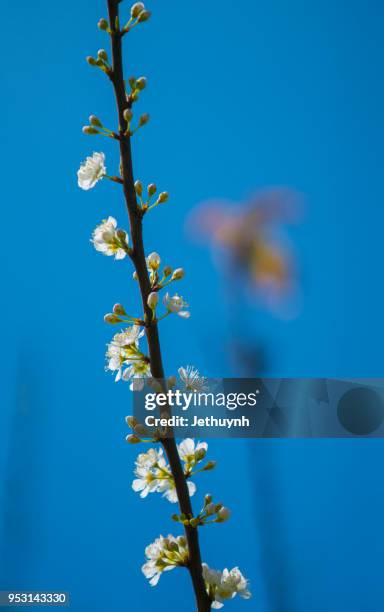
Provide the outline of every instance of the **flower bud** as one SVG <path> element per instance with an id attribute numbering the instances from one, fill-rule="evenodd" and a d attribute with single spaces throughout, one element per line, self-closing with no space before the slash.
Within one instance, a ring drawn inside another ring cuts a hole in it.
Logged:
<path id="1" fill-rule="evenodd" d="M 156 193 L 157 189 L 157 188 L 156 184 L 152 183 L 149 186 L 148 184 L 147 190 L 149 197 L 151 197 Z"/>
<path id="2" fill-rule="evenodd" d="M 169 195 L 168 192 L 161 192 L 158 198 L 158 202 L 159 204 L 164 203 L 169 199 Z"/>
<path id="3" fill-rule="evenodd" d="M 216 462 L 214 461 L 209 461 L 202 469 L 202 471 L 208 471 L 214 469 L 216 465 Z"/>
<path id="4" fill-rule="evenodd" d="M 127 442 L 131 444 L 136 444 L 141 442 L 141 440 L 140 438 L 133 434 L 130 434 L 126 436 L 126 442 Z"/>
<path id="5" fill-rule="evenodd" d="M 108 21 L 104 18 L 103 18 L 99 20 L 98 24 L 98 28 L 103 31 L 104 31 L 108 30 L 109 24 L 108 26 Z"/>
<path id="6" fill-rule="evenodd" d="M 94 66 L 98 65 L 97 64 L 96 59 L 91 56 L 87 56 L 86 58 L 86 62 L 87 61 L 89 65 Z"/>
<path id="7" fill-rule="evenodd" d="M 176 384 L 176 377 L 174 376 L 170 376 L 169 378 L 168 376 L 167 383 L 169 388 L 173 388 Z"/>
<path id="8" fill-rule="evenodd" d="M 133 113 L 131 109 L 125 109 L 124 113 L 123 113 L 125 121 L 128 123 L 132 120 L 133 116 Z"/>
<path id="9" fill-rule="evenodd" d="M 150 310 L 154 310 L 156 307 L 158 303 L 159 297 L 157 292 L 151 292 L 148 297 L 147 302 L 148 307 L 152 309 Z"/>
<path id="10" fill-rule="evenodd" d="M 121 320 L 119 317 L 112 313 L 111 313 L 104 315 L 104 320 L 105 322 L 110 324 L 114 324 L 122 322 L 122 318 Z"/>
<path id="11" fill-rule="evenodd" d="M 172 273 L 172 268 L 170 266 L 166 266 L 163 271 L 163 273 L 165 277 L 169 277 Z"/>
<path id="12" fill-rule="evenodd" d="M 210 494 L 206 494 L 204 499 L 205 501 L 205 505 L 210 504 L 212 501 L 212 495 Z"/>
<path id="13" fill-rule="evenodd" d="M 125 420 L 126 420 L 127 425 L 133 429 L 137 423 L 137 419 L 133 416 L 127 416 Z"/>
<path id="14" fill-rule="evenodd" d="M 118 228 L 116 231 L 116 235 L 120 242 L 123 246 L 127 246 L 127 234 L 125 230 Z"/>
<path id="15" fill-rule="evenodd" d="M 210 503 L 206 505 L 205 510 L 206 514 L 209 516 L 215 514 L 215 504 L 211 503 Z"/>
<path id="16" fill-rule="evenodd" d="M 148 267 L 152 269 L 153 270 L 158 270 L 159 266 L 160 266 L 161 260 L 159 254 L 155 252 L 153 252 L 148 256 L 147 261 Z"/>
<path id="17" fill-rule="evenodd" d="M 172 279 L 173 281 L 180 280 L 184 277 L 184 271 L 182 268 L 178 268 L 173 272 Z"/>
<path id="18" fill-rule="evenodd" d="M 133 280 L 138 281 L 138 276 L 136 271 L 134 271 L 132 276 L 133 278 Z"/>
<path id="19" fill-rule="evenodd" d="M 108 61 L 108 57 L 107 53 L 104 49 L 100 49 L 99 51 L 98 49 L 98 54 L 97 54 L 99 59 L 103 61 Z"/>
<path id="20" fill-rule="evenodd" d="M 230 517 L 230 511 L 228 508 L 224 507 L 222 507 L 218 512 L 216 522 L 222 522 L 227 521 Z"/>
<path id="21" fill-rule="evenodd" d="M 143 126 L 149 122 L 150 117 L 148 113 L 145 113 L 140 117 L 139 122 L 140 127 Z"/>
<path id="22" fill-rule="evenodd" d="M 175 514 L 172 514 L 171 518 L 176 522 L 180 522 L 180 518 L 179 515 Z"/>
<path id="23" fill-rule="evenodd" d="M 191 518 L 193 519 L 190 519 L 189 523 L 191 527 L 196 528 L 199 524 L 199 520 L 195 518 Z"/>
<path id="24" fill-rule="evenodd" d="M 124 316 L 127 314 L 124 308 L 121 304 L 115 304 L 113 308 L 113 313 L 117 315 L 121 315 Z"/>
<path id="25" fill-rule="evenodd" d="M 98 130 L 93 127 L 89 126 L 85 126 L 82 128 L 82 132 L 87 135 L 95 135 L 99 133 Z"/>
<path id="26" fill-rule="evenodd" d="M 134 427 L 134 431 L 137 435 L 146 436 L 148 435 L 148 431 L 145 427 L 145 426 L 139 423 L 137 423 Z"/>
<path id="27" fill-rule="evenodd" d="M 93 126 L 102 127 L 102 124 L 98 117 L 94 115 L 91 115 L 89 118 L 89 123 Z"/>
<path id="28" fill-rule="evenodd" d="M 201 448 L 195 452 L 195 460 L 198 462 L 203 460 L 206 455 L 206 451 L 207 452 L 205 448 Z"/>
<path id="29" fill-rule="evenodd" d="M 145 76 L 138 78 L 136 82 L 136 86 L 140 91 L 145 89 L 145 88 L 147 84 L 147 80 Z"/>
<path id="30" fill-rule="evenodd" d="M 145 10 L 141 12 L 138 17 L 138 23 L 141 23 L 146 21 L 151 17 L 151 13 L 149 11 Z"/>
<path id="31" fill-rule="evenodd" d="M 140 180 L 136 180 L 134 184 L 135 189 L 136 193 L 139 197 L 141 197 L 143 192 L 143 188 L 142 184 Z"/>
<path id="32" fill-rule="evenodd" d="M 136 2 L 131 8 L 131 14 L 132 18 L 137 18 L 140 14 L 141 12 L 145 10 L 145 7 L 143 3 L 141 2 Z"/>

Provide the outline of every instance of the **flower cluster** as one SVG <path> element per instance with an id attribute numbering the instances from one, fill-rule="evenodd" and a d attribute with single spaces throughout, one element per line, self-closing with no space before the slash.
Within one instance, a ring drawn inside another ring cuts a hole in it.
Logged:
<path id="1" fill-rule="evenodd" d="M 160 535 L 153 543 L 146 547 L 145 552 L 147 560 L 141 568 L 146 578 L 148 578 L 151 586 L 155 586 L 158 582 L 162 572 L 171 570 L 178 566 L 185 566 L 188 562 L 188 549 L 186 539 L 182 536 L 175 537 L 170 535 L 166 538 Z"/>
<path id="2" fill-rule="evenodd" d="M 151 448 L 145 453 L 141 453 L 137 458 L 135 464 L 135 475 L 137 478 L 133 480 L 132 487 L 135 492 L 140 492 L 140 497 L 145 498 L 150 493 L 158 492 L 163 494 L 166 499 L 172 503 L 176 503 L 178 500 L 174 479 L 171 470 L 164 457 L 163 450 Z M 178 449 L 179 455 L 184 464 L 184 471 L 190 496 L 193 496 L 196 491 L 196 485 L 189 478 L 198 472 L 193 469 L 204 459 L 208 447 L 207 443 L 203 442 L 197 444 L 191 439 L 186 439 L 178 445 Z M 197 471 L 206 471 L 214 467 L 214 462 L 209 462 L 204 466 Z M 137 432 L 135 426 L 133 431 Z M 132 438 L 128 441 L 132 442 Z"/>
<path id="3" fill-rule="evenodd" d="M 212 601 L 212 608 L 217 609 L 222 608 L 224 601 L 234 598 L 237 594 L 244 599 L 249 599 L 251 594 L 247 587 L 248 587 L 248 582 L 237 567 L 236 567 L 229 571 L 226 567 L 222 572 L 211 569 L 203 562 L 203 575 L 206 585 L 207 591 Z"/>
<path id="4" fill-rule="evenodd" d="M 108 345 L 106 356 L 107 360 L 107 364 L 106 369 L 116 373 L 115 381 L 117 382 L 121 379 L 125 381 L 131 381 L 130 390 L 136 390 L 141 388 L 143 384 L 143 380 L 150 375 L 150 368 L 148 358 L 139 350 L 139 340 L 144 335 L 144 331 L 138 325 L 134 325 L 119 333 L 115 334 L 112 340 Z"/>
<path id="5" fill-rule="evenodd" d="M 99 225 L 95 229 L 92 236 L 92 242 L 96 250 L 107 256 L 114 256 L 116 260 L 124 259 L 128 252 L 128 237 L 125 231 L 117 228 L 117 220 L 110 216 Z"/>
<path id="6" fill-rule="evenodd" d="M 221 523 L 227 521 L 230 516 L 230 512 L 228 508 L 224 507 L 222 503 L 214 504 L 212 501 L 212 496 L 208 494 L 205 496 L 203 508 L 196 517 L 189 517 L 183 513 L 179 515 L 175 514 L 171 517 L 177 522 L 179 522 L 185 525 L 189 525 L 193 527 L 201 526 L 213 523 Z"/>

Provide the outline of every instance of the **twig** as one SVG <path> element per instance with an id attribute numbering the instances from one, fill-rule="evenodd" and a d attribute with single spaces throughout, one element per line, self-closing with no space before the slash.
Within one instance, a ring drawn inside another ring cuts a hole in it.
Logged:
<path id="1" fill-rule="evenodd" d="M 149 350 L 151 373 L 155 379 L 164 379 L 164 371 L 157 323 L 152 320 L 153 313 L 146 303 L 151 290 L 146 261 L 143 240 L 142 218 L 143 214 L 137 202 L 134 181 L 130 136 L 126 134 L 128 125 L 124 117 L 124 111 L 131 106 L 127 99 L 124 81 L 122 54 L 122 34 L 116 25 L 119 21 L 119 0 L 107 0 L 109 17 L 112 52 L 112 70 L 109 74 L 114 89 L 119 119 L 120 152 L 124 193 L 130 224 L 132 244 L 131 258 L 137 274 L 146 322 L 151 324 L 146 326 L 146 333 Z M 189 561 L 188 568 L 193 584 L 198 612 L 209 612 L 211 608 L 211 602 L 206 590 L 205 584 L 202 574 L 202 567 L 198 533 L 197 527 L 185 526 L 185 530 L 189 552 Z M 172 437 L 161 441 L 169 461 L 179 502 L 181 512 L 188 516 L 193 516 L 192 507 L 186 480 L 174 438 Z"/>

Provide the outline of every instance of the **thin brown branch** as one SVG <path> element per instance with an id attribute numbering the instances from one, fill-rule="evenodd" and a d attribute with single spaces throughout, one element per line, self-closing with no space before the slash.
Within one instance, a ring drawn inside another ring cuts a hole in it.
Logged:
<path id="1" fill-rule="evenodd" d="M 149 350 L 151 371 L 153 378 L 164 379 L 164 371 L 157 323 L 152 321 L 152 313 L 147 304 L 147 299 L 151 289 L 147 268 L 143 241 L 142 212 L 137 202 L 135 190 L 130 136 L 126 135 L 127 123 L 124 117 L 124 111 L 131 106 L 127 99 L 125 87 L 122 54 L 122 35 L 116 27 L 116 23 L 119 16 L 119 0 L 107 0 L 110 26 L 111 30 L 112 62 L 112 72 L 110 76 L 114 88 L 119 120 L 120 150 L 124 193 L 130 224 L 132 244 L 131 258 L 134 264 L 138 279 L 146 322 L 152 324 L 145 327 Z M 209 612 L 211 608 L 211 602 L 207 594 L 202 573 L 202 567 L 198 531 L 196 527 L 184 526 L 189 550 L 189 561 L 188 568 L 193 584 L 198 612 Z M 186 480 L 174 438 L 163 439 L 162 444 L 168 458 L 174 480 L 181 513 L 188 515 L 193 515 L 192 507 Z"/>

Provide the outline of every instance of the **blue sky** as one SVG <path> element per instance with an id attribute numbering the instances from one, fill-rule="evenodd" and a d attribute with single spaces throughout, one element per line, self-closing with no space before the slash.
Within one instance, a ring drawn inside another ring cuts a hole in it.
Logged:
<path id="1" fill-rule="evenodd" d="M 272 376 L 382 376 L 384 293 L 382 287 L 383 163 L 382 6 L 379 2 L 304 2 L 300 0 L 181 2 L 166 0 L 152 3 L 153 19 L 126 39 L 127 74 L 147 75 L 149 83 L 139 108 L 151 113 L 151 122 L 134 141 L 135 176 L 171 192 L 171 201 L 148 218 L 145 236 L 148 252 L 157 249 L 167 263 L 187 269 L 183 292 L 192 305 L 191 321 L 165 321 L 161 331 L 167 372 L 191 362 L 213 377 L 232 373 L 223 347 L 228 327 L 228 314 L 222 299 L 222 285 L 207 250 L 187 239 L 183 228 L 186 215 L 197 202 L 215 197 L 242 200 L 256 189 L 285 185 L 302 193 L 307 204 L 303 223 L 289 232 L 299 258 L 303 298 L 300 316 L 286 323 L 255 307 L 250 335 L 268 344 L 270 359 L 267 373 Z M 2 392 L 0 468 L 3 474 L 0 588 L 58 588 L 72 591 L 73 611 L 127 610 L 177 609 L 190 586 L 182 572 L 164 575 L 156 592 L 151 590 L 140 573 L 144 545 L 173 528 L 164 500 L 139 500 L 129 488 L 135 450 L 126 447 L 124 416 L 130 411 L 128 390 L 103 372 L 105 345 L 112 332 L 101 319 L 115 301 L 134 307 L 138 303 L 127 262 L 114 262 L 95 253 L 88 240 L 95 225 L 110 213 L 124 226 L 126 218 L 118 187 L 105 182 L 85 195 L 77 187 L 76 172 L 81 160 L 93 150 L 105 150 L 109 169 L 118 166 L 116 144 L 84 137 L 80 129 L 92 112 L 112 126 L 115 116 L 111 87 L 98 71 L 90 69 L 83 58 L 108 43 L 95 25 L 106 12 L 102 0 L 66 4 L 19 1 L 16 28 L 14 3 L 7 0 L 3 8 L 3 95 L 0 103 L 3 121 L 3 243 Z M 212 566 L 239 565 L 252 580 L 253 603 L 233 601 L 227 608 L 273 612 L 361 611 L 379 611 L 384 592 L 380 573 L 384 498 L 381 492 L 382 441 L 292 441 L 212 442 L 212 455 L 219 460 L 217 472 L 199 480 L 199 491 L 211 490 L 234 510 L 233 521 L 203 533 L 203 547 Z M 193 611 L 185 599 L 183 612 Z"/>

